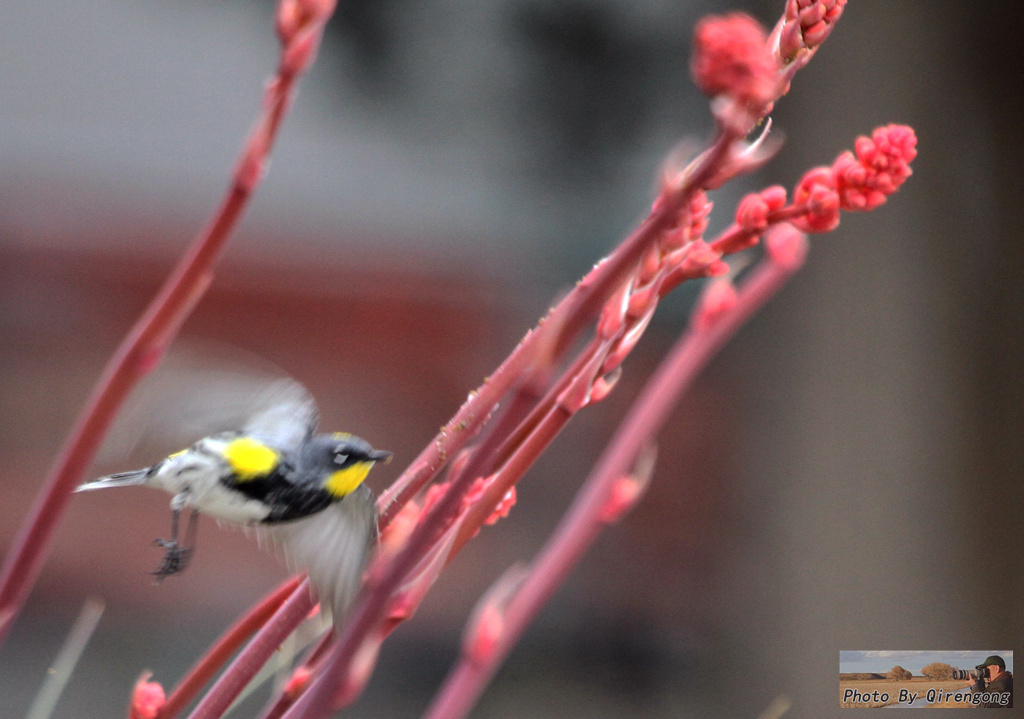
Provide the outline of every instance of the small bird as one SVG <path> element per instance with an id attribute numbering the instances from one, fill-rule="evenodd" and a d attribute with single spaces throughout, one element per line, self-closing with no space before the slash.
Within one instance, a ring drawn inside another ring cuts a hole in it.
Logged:
<path id="1" fill-rule="evenodd" d="M 375 449 L 363 439 L 346 433 L 316 434 L 320 414 L 310 394 L 296 382 L 284 379 L 270 388 L 274 401 L 247 421 L 241 430 L 213 434 L 147 468 L 109 475 L 77 487 L 78 492 L 113 487 L 143 485 L 171 492 L 172 527 L 170 540 L 155 540 L 167 552 L 154 574 L 159 581 L 186 568 L 194 547 L 196 516 L 201 512 L 222 521 L 255 530 L 259 539 L 268 539 L 281 549 L 292 568 L 306 571 L 321 603 L 330 607 L 336 624 L 341 621 L 360 584 L 361 577 L 378 537 L 375 497 L 363 482 L 375 462 L 390 460 L 391 453 Z M 192 510 L 184 544 L 178 540 L 178 518 L 187 507 Z"/>

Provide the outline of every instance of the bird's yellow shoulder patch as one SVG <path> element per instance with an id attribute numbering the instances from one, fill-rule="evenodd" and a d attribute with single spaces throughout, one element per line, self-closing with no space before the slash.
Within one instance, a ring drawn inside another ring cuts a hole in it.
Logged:
<path id="1" fill-rule="evenodd" d="M 325 483 L 324 487 L 329 494 L 338 499 L 343 498 L 356 489 L 365 479 L 372 466 L 373 462 L 357 462 L 348 467 L 341 469 L 330 474 Z"/>
<path id="2" fill-rule="evenodd" d="M 223 456 L 232 468 L 238 479 L 242 481 L 253 480 L 272 473 L 279 463 L 279 457 L 276 451 L 257 440 L 247 437 L 240 437 L 228 443 L 223 450 Z"/>

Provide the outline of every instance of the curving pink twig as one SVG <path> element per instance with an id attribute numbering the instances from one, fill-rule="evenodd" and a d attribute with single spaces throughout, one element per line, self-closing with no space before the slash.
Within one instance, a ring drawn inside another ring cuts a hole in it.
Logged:
<path id="1" fill-rule="evenodd" d="M 166 349 L 213 279 L 213 268 L 263 176 L 270 151 L 292 97 L 297 79 L 313 62 L 324 26 L 335 8 L 333 0 L 282 0 L 278 9 L 277 27 L 282 46 L 277 75 L 265 90 L 264 107 L 236 165 L 230 187 L 208 225 L 195 238 L 185 254 L 107 364 L 49 475 L 0 572 L 0 643 L 6 635 L 40 572 L 45 555 L 71 494 L 92 461 L 119 408 L 139 380 L 158 365 Z"/>

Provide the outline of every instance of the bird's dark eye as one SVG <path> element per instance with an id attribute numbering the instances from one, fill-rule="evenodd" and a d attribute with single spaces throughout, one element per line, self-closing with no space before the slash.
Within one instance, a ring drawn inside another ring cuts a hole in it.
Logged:
<path id="1" fill-rule="evenodd" d="M 341 465 L 345 463 L 348 459 L 349 455 L 345 453 L 339 453 L 334 455 L 334 463 Z"/>

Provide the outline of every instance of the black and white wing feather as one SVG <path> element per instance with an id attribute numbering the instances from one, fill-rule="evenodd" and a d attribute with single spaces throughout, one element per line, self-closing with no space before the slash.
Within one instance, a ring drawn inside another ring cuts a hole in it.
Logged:
<path id="1" fill-rule="evenodd" d="M 315 514 L 300 521 L 263 525 L 257 529 L 262 536 L 270 539 L 283 553 L 288 564 L 293 570 L 306 572 L 322 606 L 330 607 L 336 627 L 343 620 L 360 585 L 367 562 L 377 541 L 377 515 L 373 493 L 366 486 L 361 486 L 342 500 Z"/>

